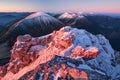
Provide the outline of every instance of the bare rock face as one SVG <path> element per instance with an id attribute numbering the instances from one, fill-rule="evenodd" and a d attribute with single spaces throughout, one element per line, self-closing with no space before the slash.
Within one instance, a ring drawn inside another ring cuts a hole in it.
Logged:
<path id="1" fill-rule="evenodd" d="M 28 77 L 28 73 L 27 73 L 20 78 L 19 80 L 23 80 L 27 79 L 28 80 L 30 79 L 35 80 L 40 80 L 38 79 L 45 80 L 63 80 L 61 79 L 68 80 L 75 79 L 79 80 L 81 79 L 85 80 L 94 79 L 108 79 L 108 77 L 107 77 L 103 74 L 101 74 L 90 67 L 87 69 L 86 67 L 88 67 L 88 65 L 83 63 L 80 59 L 79 61 L 74 59 L 59 56 L 55 56 L 52 60 L 47 62 L 48 63 L 40 64 L 40 65 L 36 67 L 37 68 L 29 72 L 29 76 Z M 32 75 L 34 72 L 34 76 Z M 84 69 L 86 68 L 86 70 Z"/>
<path id="2" fill-rule="evenodd" d="M 14 73 L 17 73 L 20 69 L 30 64 L 30 63 L 35 61 L 39 56 L 39 54 L 38 54 L 40 50 L 41 50 L 45 49 L 47 45 L 46 46 L 45 43 L 41 43 L 41 41 L 45 41 L 46 39 L 46 44 L 47 44 L 47 38 L 42 38 L 44 39 L 40 38 L 42 39 L 31 39 L 33 38 L 29 35 L 25 35 L 23 36 L 19 36 L 17 37 L 17 41 L 14 45 L 12 51 L 11 49 L 12 54 L 9 66 L 10 67 L 6 68 Z M 49 37 L 48 37 L 49 39 L 51 38 Z"/>
<path id="3" fill-rule="evenodd" d="M 14 45 L 12 50 L 11 51 L 11 59 L 9 63 L 9 64 L 0 68 L 0 78 L 2 80 L 7 80 L 5 79 L 12 80 L 59 80 L 66 79 L 64 80 L 79 79 L 86 79 L 84 80 L 93 79 L 104 79 L 104 80 L 113 78 L 115 79 L 118 75 L 114 72 L 115 68 L 119 68 L 119 66 L 116 66 L 115 61 L 114 51 L 111 47 L 108 41 L 104 36 L 100 35 L 93 35 L 90 33 L 84 30 L 78 30 L 78 29 L 67 26 L 62 28 L 58 31 L 54 31 L 54 32 L 48 35 L 40 37 L 33 38 L 29 35 L 20 36 L 17 38 L 17 42 Z M 116 72 L 119 73 L 119 72 L 120 71 Z M 114 74 L 114 76 L 111 75 Z"/>

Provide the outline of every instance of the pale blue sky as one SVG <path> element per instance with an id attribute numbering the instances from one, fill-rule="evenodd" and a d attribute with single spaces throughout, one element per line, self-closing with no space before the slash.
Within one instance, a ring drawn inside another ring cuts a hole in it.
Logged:
<path id="1" fill-rule="evenodd" d="M 14 11 L 19 12 L 23 11 L 25 12 L 30 11 L 34 12 L 32 11 L 38 11 L 53 12 L 57 12 L 61 11 L 59 12 L 68 11 L 73 11 L 88 12 L 107 12 L 116 13 L 120 13 L 120 0 L 0 0 L 0 12 L 10 12 L 8 11 L 12 12 Z"/>

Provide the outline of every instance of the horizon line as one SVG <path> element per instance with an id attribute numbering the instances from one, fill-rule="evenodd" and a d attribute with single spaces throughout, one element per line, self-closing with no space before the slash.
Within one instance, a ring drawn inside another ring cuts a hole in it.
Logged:
<path id="1" fill-rule="evenodd" d="M 29 12 L 27 13 L 31 12 L 29 13 L 35 12 L 39 12 L 52 13 L 60 13 L 69 12 L 67 13 L 71 12 L 75 13 L 73 12 L 77 12 L 80 13 L 78 12 L 85 13 L 99 13 L 97 14 L 101 13 L 102 14 L 103 13 L 108 14 L 106 13 L 111 14 L 120 14 L 120 12 L 101 12 L 89 11 L 51 11 L 53 12 L 47 11 L 0 11 L 0 13 L 22 13 L 27 12 L 25 13 Z"/>

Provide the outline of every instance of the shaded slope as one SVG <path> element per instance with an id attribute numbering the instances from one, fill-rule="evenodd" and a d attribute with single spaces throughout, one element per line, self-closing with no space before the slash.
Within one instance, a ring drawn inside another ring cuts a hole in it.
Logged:
<path id="1" fill-rule="evenodd" d="M 61 22 L 54 18 L 53 17 L 41 12 L 36 12 L 38 13 L 35 13 L 25 18 L 21 23 L 16 26 L 15 27 L 13 30 L 11 30 L 9 34 L 8 39 L 15 40 L 15 39 L 18 35 L 29 34 L 33 36 L 39 36 L 47 34 L 53 31 L 54 30 L 56 30 L 62 27 L 63 25 Z"/>
<path id="2" fill-rule="evenodd" d="M 21 19 L 29 15 L 30 14 L 32 13 L 26 13 L 28 12 L 24 13 L 18 13 L 12 12 L 14 13 L 10 12 L 12 13 L 4 13 L 0 12 L 0 33 L 7 28 Z"/>
<path id="3" fill-rule="evenodd" d="M 9 56 L 8 54 L 9 54 L 11 48 L 16 40 L 16 37 L 19 35 L 29 34 L 33 36 L 39 36 L 47 34 L 53 31 L 54 30 L 56 30 L 62 27 L 63 25 L 62 23 L 53 17 L 41 12 L 36 12 L 32 14 L 31 14 L 28 16 L 22 19 L 8 27 L 1 33 L 0 39 L 1 45 L 4 44 L 8 44 L 4 46 L 1 46 L 6 49 L 8 50 L 1 50 L 1 57 L 1 59 L 3 55 L 2 54 L 3 53 L 4 53 Z"/>
<path id="4" fill-rule="evenodd" d="M 9 45 L 8 40 L 10 39 L 7 40 L 5 39 L 8 34 L 14 27 L 15 26 L 11 27 L 11 26 L 15 24 L 13 23 L 16 23 L 20 21 L 22 20 L 20 19 L 22 19 L 31 14 L 32 13 L 0 13 L 0 59 L 3 59 L 1 60 L 0 61 L 2 61 L 2 65 L 3 64 L 7 63 L 5 62 L 8 61 L 8 57 L 10 56 L 10 53 L 11 47 L 7 45 Z"/>

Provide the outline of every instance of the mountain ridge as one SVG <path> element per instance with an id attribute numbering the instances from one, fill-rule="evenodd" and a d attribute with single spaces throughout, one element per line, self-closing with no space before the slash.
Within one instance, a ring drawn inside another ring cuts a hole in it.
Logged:
<path id="1" fill-rule="evenodd" d="M 34 80 L 43 79 L 53 79 L 51 80 L 58 79 L 84 79 L 116 79 L 118 75 L 119 71 L 117 72 L 113 72 L 115 68 L 116 67 L 120 67 L 114 62 L 116 62 L 115 57 L 115 53 L 108 41 L 104 36 L 100 35 L 96 35 L 96 36 L 82 29 L 72 28 L 68 26 L 62 28 L 58 31 L 54 31 L 50 34 L 45 36 L 34 38 L 33 39 L 30 35 L 18 36 L 17 41 L 14 45 L 12 50 L 11 51 L 12 55 L 11 58 L 10 63 L 5 66 L 4 65 L 1 69 L 2 72 L 7 69 L 7 72 L 0 78 L 3 80 L 7 79 L 10 80 L 16 79 L 19 80 L 30 79 Z M 51 70 L 54 68 L 56 70 Z M 64 74 L 66 75 L 61 75 Z"/>

